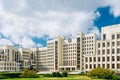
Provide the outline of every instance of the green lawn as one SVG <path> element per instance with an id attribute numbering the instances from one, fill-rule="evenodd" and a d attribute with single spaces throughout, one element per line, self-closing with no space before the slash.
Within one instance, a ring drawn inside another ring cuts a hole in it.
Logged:
<path id="1" fill-rule="evenodd" d="M 41 76 L 38 78 L 19 78 L 5 79 L 0 79 L 1 80 L 103 80 L 101 79 L 92 79 L 86 76 L 74 75 L 70 75 L 67 77 L 61 78 L 57 78 L 45 77 Z"/>

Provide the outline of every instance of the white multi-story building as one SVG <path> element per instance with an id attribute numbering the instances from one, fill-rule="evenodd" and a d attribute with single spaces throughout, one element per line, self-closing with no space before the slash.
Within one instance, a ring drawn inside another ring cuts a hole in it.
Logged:
<path id="1" fill-rule="evenodd" d="M 24 68 L 29 68 L 30 66 L 30 62 L 31 64 L 30 60 L 31 56 L 32 52 L 31 54 L 31 49 L 25 48 L 21 48 L 19 49 L 20 55 L 21 66 L 22 70 Z"/>
<path id="2" fill-rule="evenodd" d="M 20 62 L 19 64 L 20 58 L 19 51 L 15 48 L 12 46 L 7 45 L 5 46 L 1 46 L 0 49 L 0 72 L 10 72 L 8 71 L 13 72 L 20 71 Z"/>
<path id="3" fill-rule="evenodd" d="M 72 70 L 70 71 L 76 70 L 76 65 L 77 59 L 76 61 L 77 56 L 76 53 L 77 49 L 76 51 L 77 46 L 76 43 L 76 39 L 72 39 L 66 40 L 63 39 L 63 46 L 62 44 L 63 48 L 62 47 L 63 51 L 62 57 L 63 61 L 62 59 L 62 64 L 63 65 L 59 66 L 59 70 Z"/>
<path id="4" fill-rule="evenodd" d="M 9 45 L 4 45 L 6 46 L 0 46 L 0 71 L 3 72 L 17 72 L 22 70 L 20 69 L 30 68 L 31 65 L 33 65 L 32 62 L 33 61 L 29 59 L 31 59 L 31 54 L 32 50 L 27 48 L 21 48 L 19 49 L 13 46 Z"/>
<path id="5" fill-rule="evenodd" d="M 73 40 L 72 38 L 66 39 L 64 37 L 58 36 L 57 38 L 47 41 L 47 45 L 46 47 L 36 48 L 29 49 L 27 48 L 16 49 L 16 48 L 12 46 L 0 47 L 0 71 L 20 71 L 21 68 L 29 68 L 31 67 L 39 71 L 73 71 L 86 72 L 97 67 L 100 67 L 112 69 L 116 71 L 120 71 L 120 24 L 111 26 L 103 27 L 102 26 L 101 40 L 97 40 L 97 36 L 95 33 L 89 34 L 85 34 L 81 32 L 77 34 L 75 38 Z M 10 66 L 14 64 L 16 66 Z"/>
<path id="6" fill-rule="evenodd" d="M 102 29 L 101 38 L 102 38 L 101 40 L 97 40 L 96 45 L 96 52 L 95 52 L 96 54 L 92 56 L 86 56 L 85 61 L 86 59 L 85 64 L 85 71 L 89 71 L 94 68 L 99 67 L 108 68 L 112 69 L 116 71 L 120 71 L 120 25 L 114 25 L 112 26 L 103 27 Z"/>
<path id="7" fill-rule="evenodd" d="M 33 61 L 35 62 L 36 66 L 37 67 L 33 67 L 35 68 L 39 71 L 47 71 L 48 67 L 47 66 L 47 47 L 42 47 L 44 48 L 34 48 L 32 49 L 33 53 L 34 57 L 33 55 L 34 59 Z M 34 60 L 35 60 L 36 61 L 34 61 Z"/>

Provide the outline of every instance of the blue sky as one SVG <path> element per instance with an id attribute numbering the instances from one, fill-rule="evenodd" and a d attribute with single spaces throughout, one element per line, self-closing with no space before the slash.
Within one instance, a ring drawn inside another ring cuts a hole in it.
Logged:
<path id="1" fill-rule="evenodd" d="M 74 36 L 79 32 L 88 33 L 96 33 L 100 38 L 101 27 L 111 25 L 119 24 L 120 22 L 120 0 L 73 0 L 7 0 L 9 1 L 4 0 L 0 0 L 0 45 L 10 44 L 11 45 L 20 44 L 24 47 L 29 47 L 27 48 L 36 47 L 46 46 L 46 41 L 53 38 L 59 36 L 57 35 L 61 35 L 67 37 L 71 34 Z"/>
<path id="2" fill-rule="evenodd" d="M 108 6 L 106 7 L 99 8 L 95 11 L 100 11 L 98 12 L 102 15 L 100 17 L 94 20 L 94 25 L 98 27 L 99 30 L 101 30 L 101 27 L 106 26 L 118 24 L 120 24 L 120 16 L 114 17 L 114 15 L 109 13 L 110 11 L 110 7 Z"/>

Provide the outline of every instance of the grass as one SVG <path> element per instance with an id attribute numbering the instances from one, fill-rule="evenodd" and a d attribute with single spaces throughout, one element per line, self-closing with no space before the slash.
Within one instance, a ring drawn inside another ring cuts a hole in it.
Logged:
<path id="1" fill-rule="evenodd" d="M 101 79 L 92 79 L 86 76 L 74 75 L 68 75 L 68 77 L 43 77 L 42 75 L 38 78 L 19 78 L 5 79 L 0 79 L 3 80 L 103 80 Z"/>

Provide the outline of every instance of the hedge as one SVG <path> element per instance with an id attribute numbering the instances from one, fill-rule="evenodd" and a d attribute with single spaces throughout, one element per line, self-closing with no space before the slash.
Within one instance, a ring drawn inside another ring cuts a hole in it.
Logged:
<path id="1" fill-rule="evenodd" d="M 67 75 L 67 72 L 60 73 L 58 72 L 54 72 L 51 74 L 45 74 L 42 76 L 47 77 L 67 77 L 68 73 Z"/>
<path id="2" fill-rule="evenodd" d="M 5 78 L 3 77 L 10 78 L 20 78 L 18 77 L 22 74 L 20 73 L 0 73 L 0 77 L 3 78 L 1 77 Z"/>

